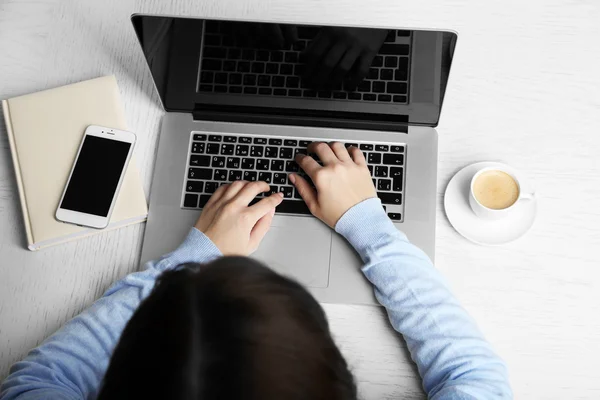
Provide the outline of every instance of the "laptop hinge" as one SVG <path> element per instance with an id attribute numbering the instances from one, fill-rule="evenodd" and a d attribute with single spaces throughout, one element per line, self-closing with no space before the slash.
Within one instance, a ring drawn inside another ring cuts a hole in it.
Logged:
<path id="1" fill-rule="evenodd" d="M 351 129 L 375 130 L 408 133 L 408 115 L 398 115 L 348 112 L 320 110 L 296 109 L 226 105 L 197 104 L 196 108 L 193 112 L 194 120 L 209 120 L 227 122 L 286 125 Z"/>

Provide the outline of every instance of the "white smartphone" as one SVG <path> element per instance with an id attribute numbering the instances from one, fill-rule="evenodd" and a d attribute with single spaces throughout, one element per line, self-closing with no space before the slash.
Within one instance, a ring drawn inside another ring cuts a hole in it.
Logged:
<path id="1" fill-rule="evenodd" d="M 129 162 L 133 152 L 136 136 L 130 132 L 98 126 L 89 126 L 86 130 L 57 209 L 56 214 L 56 219 L 63 222 L 100 229 L 105 228 L 108 224 Z"/>

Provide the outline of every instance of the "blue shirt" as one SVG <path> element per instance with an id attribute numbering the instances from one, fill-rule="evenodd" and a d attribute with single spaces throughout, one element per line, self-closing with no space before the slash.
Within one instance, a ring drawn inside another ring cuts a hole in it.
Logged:
<path id="1" fill-rule="evenodd" d="M 505 365 L 485 340 L 473 321 L 451 293 L 442 277 L 425 254 L 409 242 L 404 234 L 396 229 L 383 210 L 379 199 L 373 197 L 349 209 L 338 222 L 335 229 L 348 240 L 360 255 L 365 264 L 362 269 L 367 279 L 373 284 L 377 299 L 386 308 L 393 328 L 404 336 L 412 358 L 417 365 L 424 389 L 430 399 L 505 399 L 512 398 Z M 30 352 L 24 360 L 15 364 L 0 389 L 0 399 L 87 399 L 96 397 L 113 351 L 125 326 L 141 301 L 151 293 L 157 278 L 162 272 L 188 262 L 205 263 L 222 256 L 217 247 L 201 232 L 193 227 L 185 240 L 175 251 L 147 264 L 144 271 L 131 274 L 114 284 L 101 298 Z"/>

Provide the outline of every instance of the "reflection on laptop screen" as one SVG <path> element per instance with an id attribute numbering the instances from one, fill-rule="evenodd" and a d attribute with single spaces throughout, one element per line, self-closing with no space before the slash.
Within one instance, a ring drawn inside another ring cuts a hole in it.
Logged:
<path id="1" fill-rule="evenodd" d="M 135 15 L 132 20 L 165 109 L 169 111 L 191 112 L 210 108 L 227 109 L 249 108 L 256 112 L 266 110 L 292 116 L 297 114 L 361 119 L 370 118 L 398 123 L 435 126 L 438 122 L 457 35 L 449 32 L 326 26 L 318 26 L 162 17 Z"/>

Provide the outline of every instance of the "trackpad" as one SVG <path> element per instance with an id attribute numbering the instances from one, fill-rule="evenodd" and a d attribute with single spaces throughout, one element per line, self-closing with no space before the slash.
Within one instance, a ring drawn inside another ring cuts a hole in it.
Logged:
<path id="1" fill-rule="evenodd" d="M 328 287 L 331 240 L 331 232 L 327 227 L 314 226 L 310 228 L 306 227 L 299 228 L 273 226 L 263 240 L 258 251 L 251 255 L 282 275 L 294 278 L 307 287 L 324 288 Z"/>

